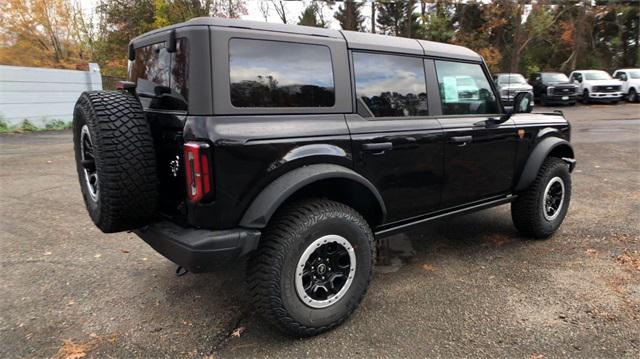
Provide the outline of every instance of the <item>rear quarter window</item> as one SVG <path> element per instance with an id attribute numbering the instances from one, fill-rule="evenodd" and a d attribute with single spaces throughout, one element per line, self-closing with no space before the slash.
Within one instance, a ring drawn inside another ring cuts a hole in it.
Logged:
<path id="1" fill-rule="evenodd" d="M 186 110 L 188 98 L 188 43 L 186 39 L 182 38 L 177 40 L 175 52 L 169 53 L 164 42 L 137 48 L 135 52 L 135 59 L 130 65 L 128 78 L 136 84 L 136 90 L 139 95 L 144 108 L 175 110 Z"/>
<path id="2" fill-rule="evenodd" d="M 230 93 L 232 105 L 236 107 L 330 107 L 334 105 L 335 99 L 334 81 L 330 50 L 327 46 L 266 40 L 256 40 L 235 38 L 230 40 L 229 45 Z"/>

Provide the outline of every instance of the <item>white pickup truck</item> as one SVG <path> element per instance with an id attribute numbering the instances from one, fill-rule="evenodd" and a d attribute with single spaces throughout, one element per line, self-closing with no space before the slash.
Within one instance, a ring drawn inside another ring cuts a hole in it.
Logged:
<path id="1" fill-rule="evenodd" d="M 580 70 L 574 71 L 570 74 L 570 79 L 574 84 L 578 86 L 577 93 L 581 96 L 582 102 L 586 104 L 590 102 L 605 102 L 616 103 L 623 98 L 622 86 L 622 82 L 616 79 L 613 79 L 607 72 L 600 70 Z"/>
<path id="2" fill-rule="evenodd" d="M 640 69 L 636 68 L 632 68 L 628 69 L 619 69 L 614 72 L 613 77 L 617 79 L 622 82 L 622 92 L 626 97 L 628 102 L 640 102 Z"/>

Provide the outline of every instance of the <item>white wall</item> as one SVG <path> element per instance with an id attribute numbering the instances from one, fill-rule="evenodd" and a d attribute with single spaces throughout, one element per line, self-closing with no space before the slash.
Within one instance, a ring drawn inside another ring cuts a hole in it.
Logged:
<path id="1" fill-rule="evenodd" d="M 9 124 L 10 127 L 18 126 L 26 119 L 38 127 L 44 127 L 46 123 L 53 120 L 72 121 L 74 105 L 81 92 L 88 90 L 102 90 L 102 80 L 98 64 L 89 64 L 89 71 L 80 71 L 56 69 L 9 66 L 0 65 L 0 119 Z"/>

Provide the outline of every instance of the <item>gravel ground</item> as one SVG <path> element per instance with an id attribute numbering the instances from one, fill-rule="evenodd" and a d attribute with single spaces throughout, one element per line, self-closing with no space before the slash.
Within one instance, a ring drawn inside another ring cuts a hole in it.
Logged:
<path id="1" fill-rule="evenodd" d="M 573 176 L 574 189 L 570 211 L 559 232 L 547 242 L 522 239 L 511 225 L 508 205 L 425 226 L 390 238 L 391 260 L 376 267 L 373 283 L 360 309 L 340 328 L 314 338 L 296 341 L 282 336 L 257 317 L 248 304 L 244 278 L 244 263 L 239 263 L 222 272 L 175 277 L 175 266 L 131 234 L 104 235 L 93 226 L 83 206 L 74 167 L 70 131 L 0 135 L 0 357 L 48 357 L 73 353 L 99 357 L 481 357 L 535 358 L 576 357 L 640 357 L 640 105 L 619 104 L 560 108 L 571 121 L 578 166 Z"/>

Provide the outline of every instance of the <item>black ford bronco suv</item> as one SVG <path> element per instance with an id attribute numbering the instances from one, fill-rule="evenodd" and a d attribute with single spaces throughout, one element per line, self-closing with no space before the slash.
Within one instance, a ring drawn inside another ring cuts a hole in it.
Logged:
<path id="1" fill-rule="evenodd" d="M 518 94 L 514 109 L 504 110 L 484 60 L 474 51 L 453 45 L 363 33 L 307 27 L 210 18 L 198 18 L 136 37 L 129 45 L 129 77 L 119 91 L 91 91 L 81 94 L 74 111 L 74 145 L 81 190 L 91 219 L 104 233 L 132 230 L 158 252 L 193 273 L 212 270 L 246 255 L 249 285 L 257 310 L 283 331 L 300 337 L 317 334 L 339 325 L 357 308 L 370 283 L 378 238 L 433 220 L 510 203 L 513 222 L 523 235 L 535 238 L 549 238 L 563 221 L 569 206 L 574 153 L 570 144 L 570 126 L 560 113 L 531 113 L 531 93 Z"/>

